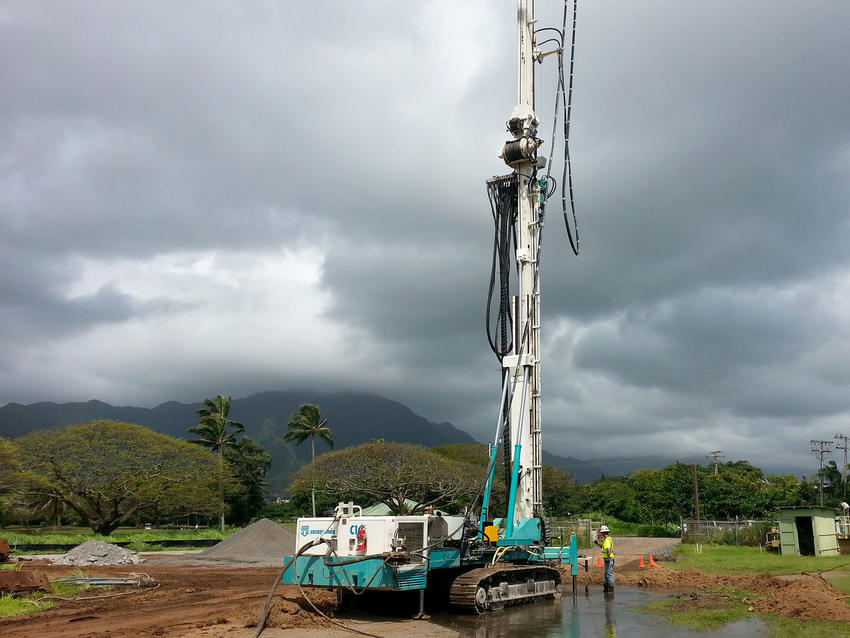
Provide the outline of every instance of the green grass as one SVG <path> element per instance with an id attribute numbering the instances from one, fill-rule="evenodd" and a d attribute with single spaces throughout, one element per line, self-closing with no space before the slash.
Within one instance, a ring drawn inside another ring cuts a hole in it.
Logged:
<path id="1" fill-rule="evenodd" d="M 89 588 L 88 585 L 78 585 L 67 583 L 51 583 L 52 592 L 41 592 L 0 594 L 0 618 L 18 616 L 34 613 L 52 608 L 56 603 L 52 600 L 41 600 L 45 596 L 53 595 L 62 596 L 70 596 L 78 592 Z M 12 566 L 0 566 L 4 568 L 19 569 L 22 563 L 17 563 Z M 80 576 L 85 574 L 80 570 L 75 570 L 75 575 Z"/>
<path id="2" fill-rule="evenodd" d="M 693 568 L 708 573 L 746 574 L 767 573 L 776 575 L 806 572 L 817 572 L 834 569 L 850 569 L 850 556 L 815 557 L 803 556 L 785 556 L 775 553 L 761 552 L 756 547 L 702 544 L 702 554 L 697 554 L 695 545 L 683 545 L 676 548 L 677 560 L 673 563 L 668 563 L 664 566 L 677 570 L 681 570 Z"/>
<path id="3" fill-rule="evenodd" d="M 768 623 L 768 638 L 850 638 L 850 627 L 849 623 L 839 622 L 810 620 L 804 621 L 775 616 L 767 618 L 761 617 Z"/>
<path id="4" fill-rule="evenodd" d="M 160 529 L 146 530 L 135 528 L 120 528 L 108 536 L 96 535 L 90 530 L 77 528 L 55 531 L 50 530 L 40 531 L 17 532 L 10 530 L 3 530 L 0 535 L 7 539 L 15 554 L 36 554 L 51 550 L 29 550 L 23 551 L 14 549 L 17 544 L 57 544 L 76 545 L 91 540 L 100 540 L 111 543 L 124 542 L 132 543 L 127 548 L 133 551 L 156 551 L 204 549 L 208 546 L 189 546 L 173 548 L 148 543 L 152 541 L 169 540 L 222 540 L 240 528 L 229 528 L 222 532 L 214 528 L 196 529 Z"/>
<path id="5" fill-rule="evenodd" d="M 731 595 L 724 597 L 718 594 L 716 599 L 710 603 L 693 609 L 677 609 L 682 603 L 682 599 L 672 597 L 653 602 L 641 608 L 644 611 L 665 616 L 673 625 L 682 626 L 701 631 L 713 630 L 753 615 L 748 610 L 748 605 L 740 601 L 744 594 L 738 592 L 738 595 Z"/>
<path id="6" fill-rule="evenodd" d="M 681 545 L 676 549 L 677 559 L 674 563 L 665 563 L 666 567 L 677 570 L 694 568 L 707 573 L 724 574 L 751 574 L 766 573 L 774 575 L 825 572 L 823 576 L 840 592 L 850 594 L 850 556 L 818 557 L 783 556 L 776 553 L 768 553 L 752 547 L 707 544 L 702 546 L 702 554 L 697 554 L 695 545 Z M 667 599 L 653 603 L 643 609 L 664 615 L 674 624 L 687 626 L 694 629 L 714 629 L 743 618 L 753 616 L 755 612 L 747 611 L 748 605 L 742 602 L 743 597 L 754 598 L 753 594 L 728 590 L 720 593 L 728 597 L 725 606 L 719 598 L 716 606 L 708 605 L 704 608 L 686 609 L 676 609 L 679 599 Z M 770 614 L 755 614 L 767 625 L 769 638 L 850 638 L 850 624 L 829 621 L 798 620 Z"/>
<path id="7" fill-rule="evenodd" d="M 184 540 L 207 539 L 222 540 L 239 529 L 230 528 L 222 532 L 217 529 L 189 529 L 181 530 L 167 529 L 142 530 L 135 528 L 120 528 L 108 536 L 96 535 L 89 530 L 73 529 L 74 530 L 62 531 L 29 532 L 25 533 L 6 530 L 2 532 L 2 536 L 7 539 L 10 545 L 21 544 L 78 544 L 92 539 L 103 540 L 107 542 L 141 542 L 161 540 Z"/>
<path id="8" fill-rule="evenodd" d="M 4 618 L 25 615 L 25 614 L 34 613 L 48 609 L 54 606 L 53 601 L 42 601 L 33 596 L 20 596 L 12 594 L 0 594 L 0 618 Z"/>
<path id="9" fill-rule="evenodd" d="M 835 589 L 843 594 L 850 595 L 850 573 L 843 572 L 835 573 L 831 572 L 823 574 L 823 575 Z"/>
<path id="10" fill-rule="evenodd" d="M 749 611 L 752 606 L 744 602 L 743 598 L 752 599 L 758 596 L 747 592 L 726 589 L 726 590 L 712 592 L 716 597 L 697 604 L 692 609 L 681 602 L 686 599 L 669 597 L 646 605 L 640 610 L 665 616 L 671 624 L 699 631 L 717 630 L 728 624 L 748 618 L 759 618 L 767 627 L 769 638 L 850 638 L 850 624 L 842 622 L 791 619 L 780 616 Z"/>
<path id="11" fill-rule="evenodd" d="M 88 584 L 79 585 L 71 583 L 51 583 L 52 592 L 40 592 L 9 594 L 0 594 L 0 618 L 18 616 L 35 613 L 49 609 L 55 606 L 56 602 L 52 600 L 42 600 L 47 596 L 56 596 L 69 597 L 79 592 L 94 589 Z M 74 577 L 89 577 L 88 573 L 76 568 L 73 573 Z M 98 592 L 105 592 L 114 588 L 110 586 L 96 588 Z"/>
<path id="12" fill-rule="evenodd" d="M 23 563 L 19 562 L 13 563 L 6 563 L 0 564 L 0 570 L 21 570 Z"/>

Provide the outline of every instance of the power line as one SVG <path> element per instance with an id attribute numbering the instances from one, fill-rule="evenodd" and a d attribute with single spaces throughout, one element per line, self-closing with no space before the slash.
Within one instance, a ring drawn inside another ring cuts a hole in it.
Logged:
<path id="1" fill-rule="evenodd" d="M 824 506 L 823 489 L 823 476 L 824 458 L 826 454 L 830 454 L 833 452 L 828 448 L 833 444 L 833 440 L 809 440 L 812 446 L 811 450 L 814 455 L 818 457 L 820 462 L 819 481 L 819 502 L 820 506 Z"/>

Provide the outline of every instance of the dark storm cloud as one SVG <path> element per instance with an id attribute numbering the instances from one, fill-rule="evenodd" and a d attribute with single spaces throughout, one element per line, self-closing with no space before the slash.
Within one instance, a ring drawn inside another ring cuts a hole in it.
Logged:
<path id="1" fill-rule="evenodd" d="M 4 329 L 0 342 L 10 347 L 17 347 L 45 340 L 56 340 L 85 331 L 95 325 L 122 322 L 135 318 L 143 318 L 175 311 L 186 305 L 177 302 L 157 298 L 141 302 L 122 292 L 112 284 L 105 285 L 90 293 L 68 296 L 65 289 L 73 280 L 77 269 L 60 266 L 45 259 L 32 257 L 14 246 L 6 246 L 0 257 L 0 316 L 3 320 Z"/>
<path id="2" fill-rule="evenodd" d="M 696 396 L 711 395 L 727 410 L 749 416 L 783 416 L 812 417 L 837 413 L 849 409 L 850 405 L 842 386 L 827 382 L 819 372 L 821 352 L 845 341 L 848 336 L 841 319 L 818 307 L 812 294 L 805 292 L 783 299 L 773 291 L 744 289 L 733 294 L 719 291 L 687 296 L 670 304 L 590 330 L 575 346 L 575 362 L 578 367 L 599 372 L 633 386 L 663 389 Z"/>
<path id="3" fill-rule="evenodd" d="M 0 401 L 99 397 L 123 403 L 197 399 L 213 385 L 234 395 L 311 381 L 387 394 L 435 420 L 450 420 L 483 440 L 492 432 L 499 373 L 483 333 L 491 241 L 485 178 L 509 172 L 496 156 L 514 100 L 514 7 L 509 3 L 275 3 L 258 1 L 235 5 L 139 3 L 7 3 L 0 13 L 0 76 L 0 357 L 10 363 Z M 544 413 L 551 452 L 600 456 L 599 433 L 607 434 L 609 454 L 655 453 L 659 440 L 673 453 L 700 454 L 704 445 L 750 450 L 742 438 L 773 428 L 761 454 L 792 457 L 811 435 L 828 436 L 850 409 L 842 391 L 850 377 L 847 349 L 850 138 L 848 4 L 837 0 L 810 2 L 803 12 L 762 0 L 748 3 L 588 3 L 580 4 L 571 146 L 583 255 L 574 259 L 567 248 L 557 197 L 548 206 L 543 261 Z M 552 122 L 553 65 L 549 57 L 537 75 L 538 112 L 547 128 Z M 539 25 L 560 26 L 561 4 L 538 0 Z M 82 353 L 88 367 L 69 385 L 61 367 Z M 163 373 L 161 361 L 177 348 L 185 361 Z M 125 357 L 113 357 L 103 340 L 121 342 Z M 322 354 L 306 358 L 291 333 Z M 211 354 L 199 336 L 227 346 Z"/>
<path id="4" fill-rule="evenodd" d="M 614 308 L 692 292 L 696 286 L 743 285 L 795 280 L 846 264 L 848 188 L 837 167 L 846 164 L 850 138 L 845 91 L 834 80 L 850 72 L 846 57 L 836 54 L 848 40 L 839 15 L 846 18 L 847 8 L 837 3 L 821 4 L 801 23 L 796 16 L 764 3 L 697 9 L 692 3 L 654 4 L 630 7 L 606 17 L 604 38 L 586 40 L 583 59 L 589 72 L 578 79 L 590 85 L 592 106 L 578 99 L 575 139 L 586 151 L 576 170 L 584 211 L 595 216 L 584 221 L 585 252 L 582 265 L 565 271 L 578 273 L 571 286 L 580 297 L 567 312 L 608 312 Z M 612 59 L 630 57 L 610 73 L 592 73 L 611 64 Z M 594 286 L 583 285 L 592 277 Z"/>

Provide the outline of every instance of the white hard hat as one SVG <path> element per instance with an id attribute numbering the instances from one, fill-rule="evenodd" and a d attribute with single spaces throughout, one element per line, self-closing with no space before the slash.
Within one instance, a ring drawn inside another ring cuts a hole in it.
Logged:
<path id="1" fill-rule="evenodd" d="M 609 529 L 606 524 L 605 526 L 604 524 L 599 528 L 599 532 L 609 533 Z"/>

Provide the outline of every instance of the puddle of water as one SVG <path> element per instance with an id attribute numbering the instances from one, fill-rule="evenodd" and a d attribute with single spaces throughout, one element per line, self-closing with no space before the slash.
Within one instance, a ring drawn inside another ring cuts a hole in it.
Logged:
<path id="1" fill-rule="evenodd" d="M 600 588 L 591 589 L 589 597 L 581 593 L 575 601 L 568 595 L 559 600 L 513 607 L 480 616 L 452 616 L 433 615 L 432 622 L 452 628 L 464 636 L 479 638 L 554 638 L 558 637 L 575 638 L 638 638 L 721 638 L 757 638 L 767 636 L 766 626 L 758 619 L 749 619 L 732 623 L 712 631 L 697 631 L 673 626 L 664 617 L 639 611 L 637 608 L 667 596 L 634 588 L 621 587 L 612 595 L 603 595 Z"/>

